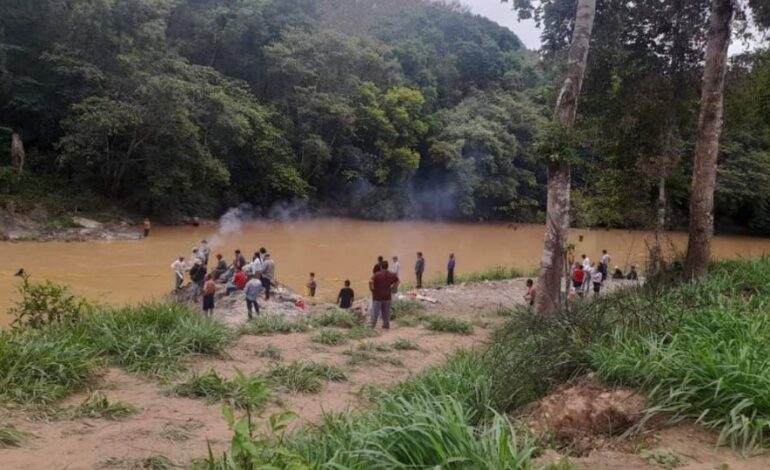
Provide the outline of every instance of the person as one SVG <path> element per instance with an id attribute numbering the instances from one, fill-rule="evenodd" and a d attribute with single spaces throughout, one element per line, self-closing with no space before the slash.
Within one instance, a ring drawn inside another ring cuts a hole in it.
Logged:
<path id="1" fill-rule="evenodd" d="M 613 279 L 616 280 L 621 280 L 625 279 L 625 276 L 621 269 L 616 265 L 614 269 Z"/>
<path id="2" fill-rule="evenodd" d="M 454 253 L 450 253 L 447 268 L 447 285 L 454 285 L 454 273 L 456 262 Z"/>
<path id="3" fill-rule="evenodd" d="M 235 273 L 233 277 L 232 282 L 227 285 L 226 293 L 229 295 L 233 292 L 244 289 L 248 279 L 245 273 L 242 269 L 235 267 Z"/>
<path id="4" fill-rule="evenodd" d="M 184 256 L 179 256 L 177 260 L 176 260 L 171 264 L 171 268 L 174 272 L 175 284 L 175 288 L 176 290 L 180 289 L 184 280 L 185 266 L 185 260 Z"/>
<path id="5" fill-rule="evenodd" d="M 529 306 L 534 306 L 535 304 L 536 295 L 537 291 L 534 285 L 534 281 L 531 279 L 527 279 L 526 283 L 527 291 L 523 298 L 526 300 Z"/>
<path id="6" fill-rule="evenodd" d="M 200 261 L 203 262 L 204 259 L 198 247 L 194 247 L 192 250 L 192 254 L 191 261 L 194 265 L 196 261 Z"/>
<path id="7" fill-rule="evenodd" d="M 208 264 L 210 255 L 210 251 L 211 251 L 209 246 L 207 240 L 203 239 L 199 248 L 199 252 L 202 260 L 205 267 L 208 267 Z"/>
<path id="8" fill-rule="evenodd" d="M 632 265 L 630 271 L 626 277 L 629 280 L 634 280 L 634 281 L 638 280 L 638 273 L 635 265 Z"/>
<path id="9" fill-rule="evenodd" d="M 593 284 L 593 290 L 595 295 L 599 295 L 601 289 L 605 274 L 606 268 L 604 268 L 603 263 L 600 262 L 598 266 L 592 271 L 591 276 L 591 280 Z"/>
<path id="10" fill-rule="evenodd" d="M 372 303 L 371 316 L 369 324 L 370 328 L 375 328 L 379 317 L 382 317 L 382 328 L 386 330 L 390 328 L 390 311 L 393 287 L 399 285 L 399 278 L 388 269 L 388 262 L 384 261 L 379 272 L 374 273 L 369 282 L 370 291 L 372 292 Z"/>
<path id="11" fill-rule="evenodd" d="M 236 249 L 234 253 L 234 259 L 233 263 L 234 267 L 238 268 L 242 270 L 245 266 L 247 264 L 245 258 L 242 254 L 240 249 Z"/>
<path id="12" fill-rule="evenodd" d="M 247 272 L 250 272 L 252 276 L 256 276 L 261 274 L 263 268 L 263 264 L 260 253 L 256 252 L 252 261 L 247 267 Z"/>
<path id="13" fill-rule="evenodd" d="M 267 252 L 266 248 L 262 247 L 259 250 L 260 261 L 264 262 L 265 254 L 266 256 Z"/>
<path id="14" fill-rule="evenodd" d="M 218 253 L 216 256 L 217 263 L 212 273 L 213 280 L 217 280 L 223 275 L 227 272 L 228 268 L 227 262 L 223 258 L 222 254 Z"/>
<path id="15" fill-rule="evenodd" d="M 400 264 L 398 256 L 394 256 L 392 257 L 393 263 L 391 266 L 391 272 L 397 276 L 397 278 L 400 274 Z M 397 286 L 392 289 L 392 294 L 396 294 L 398 292 L 398 288 Z"/>
<path id="16" fill-rule="evenodd" d="M 425 269 L 425 260 L 422 252 L 417 252 L 417 259 L 415 265 L 416 286 L 418 289 L 422 288 L 422 280 Z"/>
<path id="17" fill-rule="evenodd" d="M 196 298 L 201 294 L 206 276 L 206 268 L 200 259 L 196 259 L 193 263 L 189 270 L 190 279 L 193 284 L 194 288 L 194 298 L 198 299 Z"/>
<path id="18" fill-rule="evenodd" d="M 586 271 L 590 271 L 591 266 L 591 262 L 587 255 L 583 254 L 584 255 L 581 255 L 583 270 Z"/>
<path id="19" fill-rule="evenodd" d="M 591 263 L 588 269 L 584 269 L 584 280 L 582 288 L 584 295 L 587 295 L 590 291 L 593 273 L 596 271 L 596 267 L 595 263 Z"/>
<path id="20" fill-rule="evenodd" d="M 349 309 L 352 305 L 355 295 L 353 290 L 350 286 L 352 281 L 346 279 L 344 282 L 344 287 L 340 290 L 338 295 L 337 302 L 338 306 L 343 309 Z"/>
<path id="21" fill-rule="evenodd" d="M 216 292 L 216 285 L 213 278 L 212 274 L 208 274 L 205 279 L 205 283 L 203 287 L 203 310 L 205 315 L 213 315 L 214 305 L 214 299 Z"/>
<path id="22" fill-rule="evenodd" d="M 377 261 L 373 267 L 372 272 L 374 273 L 378 272 L 382 269 L 382 265 L 384 260 L 383 256 L 378 256 L 377 259 Z"/>
<path id="23" fill-rule="evenodd" d="M 317 285 L 314 272 L 311 272 L 309 276 L 310 276 L 308 281 L 306 285 L 307 292 L 309 297 L 314 298 L 316 293 Z"/>
<path id="24" fill-rule="evenodd" d="M 264 288 L 259 275 L 258 275 L 251 278 L 246 284 L 244 290 L 246 300 L 248 319 L 253 320 L 252 309 L 257 316 L 260 312 L 258 301 L 258 298 Z"/>
<path id="25" fill-rule="evenodd" d="M 581 296 L 583 295 L 583 283 L 585 279 L 585 272 L 582 265 L 580 263 L 576 263 L 575 268 L 572 275 L 573 286 L 578 295 Z"/>
<path id="26" fill-rule="evenodd" d="M 275 263 L 272 259 L 270 253 L 265 253 L 264 257 L 265 259 L 262 266 L 261 279 L 262 284 L 265 290 L 265 300 L 269 300 L 270 294 L 270 290 L 272 282 L 275 278 Z"/>
<path id="27" fill-rule="evenodd" d="M 149 236 L 150 235 L 151 227 L 151 223 L 149 219 L 150 218 L 145 218 L 143 223 L 144 231 L 144 236 L 145 238 Z"/>
<path id="28" fill-rule="evenodd" d="M 611 257 L 606 249 L 603 249 L 602 252 L 601 261 L 601 265 L 599 266 L 603 266 L 603 280 L 606 280 L 608 277 L 608 271 L 611 260 Z"/>

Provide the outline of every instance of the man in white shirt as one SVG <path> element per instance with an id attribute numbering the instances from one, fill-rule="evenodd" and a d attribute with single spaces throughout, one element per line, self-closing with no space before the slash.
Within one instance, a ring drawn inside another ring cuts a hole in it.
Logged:
<path id="1" fill-rule="evenodd" d="M 398 256 L 393 256 L 392 259 L 393 262 L 391 268 L 391 272 L 397 276 L 398 277 L 400 273 L 400 264 Z M 395 285 L 392 288 L 392 294 L 396 294 L 398 291 L 398 287 L 399 286 Z"/>
<path id="2" fill-rule="evenodd" d="M 179 256 L 178 259 L 173 262 L 170 267 L 174 271 L 175 279 L 175 289 L 180 289 L 184 279 L 184 274 L 186 269 L 185 260 L 184 256 Z"/>
<path id="3" fill-rule="evenodd" d="M 602 266 L 602 270 L 603 280 L 608 278 L 608 269 L 611 261 L 611 257 L 608 253 L 606 249 L 605 248 L 602 252 L 601 260 Z"/>

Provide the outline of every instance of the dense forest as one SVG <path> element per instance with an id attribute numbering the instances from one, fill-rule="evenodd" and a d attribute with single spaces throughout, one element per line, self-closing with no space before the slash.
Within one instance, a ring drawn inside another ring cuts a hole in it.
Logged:
<path id="1" fill-rule="evenodd" d="M 514 33 L 455 4 L 410 0 L 41 0 L 0 0 L 0 195 L 5 204 L 31 194 L 65 193 L 65 202 L 82 208 L 108 201 L 130 211 L 170 220 L 189 215 L 212 216 L 245 202 L 268 211 L 276 202 L 300 202 L 312 209 L 373 219 L 412 217 L 544 221 L 547 155 L 567 149 L 573 166 L 573 221 L 582 226 L 651 227 L 656 217 L 660 185 L 665 186 L 669 227 L 683 227 L 687 218 L 708 9 L 677 1 L 650 14 L 628 2 L 598 12 L 575 131 L 567 133 L 548 124 L 563 73 L 565 36 L 546 34 L 541 52 L 527 51 Z M 716 200 L 718 226 L 769 232 L 770 224 L 770 49 L 731 57 L 725 93 L 725 117 Z M 22 172 L 11 150 L 15 133 L 26 150 Z"/>

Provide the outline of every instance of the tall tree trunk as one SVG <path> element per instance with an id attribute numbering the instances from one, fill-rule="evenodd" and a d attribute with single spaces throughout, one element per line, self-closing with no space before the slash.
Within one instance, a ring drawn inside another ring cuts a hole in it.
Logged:
<path id="1" fill-rule="evenodd" d="M 545 240 L 538 283 L 537 310 L 542 313 L 549 313 L 559 308 L 561 301 L 561 293 L 563 274 L 566 269 L 567 243 L 570 223 L 569 214 L 570 204 L 571 164 L 562 156 L 556 155 L 548 165 L 548 195 Z M 568 58 L 567 75 L 561 89 L 555 109 L 553 120 L 558 126 L 573 127 L 576 116 L 578 101 L 585 73 L 596 8 L 596 0 L 578 0 L 575 22 Z"/>
<path id="2" fill-rule="evenodd" d="M 657 203 L 657 212 L 654 243 L 650 251 L 650 257 L 649 262 L 648 275 L 653 275 L 659 273 L 663 266 L 662 243 L 663 233 L 665 229 L 666 215 L 666 200 L 665 177 L 660 175 L 658 187 L 659 191 Z"/>
<path id="3" fill-rule="evenodd" d="M 689 237 L 685 268 L 685 275 L 689 278 L 699 278 L 706 274 L 710 258 L 711 243 L 714 227 L 714 194 L 716 182 L 718 149 L 723 120 L 723 92 L 734 9 L 733 0 L 713 0 L 708 36 L 699 122 L 695 153 L 691 192 Z"/>

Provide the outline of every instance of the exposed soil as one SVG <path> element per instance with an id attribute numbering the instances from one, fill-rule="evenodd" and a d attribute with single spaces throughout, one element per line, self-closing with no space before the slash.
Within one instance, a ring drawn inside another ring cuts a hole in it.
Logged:
<path id="1" fill-rule="evenodd" d="M 348 375 L 348 380 L 340 383 L 327 382 L 319 394 L 292 394 L 276 391 L 275 399 L 262 416 L 287 408 L 300 415 L 293 425 L 318 422 L 324 413 L 352 410 L 366 405 L 359 393 L 364 385 L 386 386 L 394 384 L 425 368 L 442 363 L 447 355 L 460 348 L 472 348 L 488 342 L 491 329 L 503 319 L 494 313 L 499 309 L 523 302 L 524 280 L 512 280 L 421 291 L 438 303 L 425 303 L 426 313 L 460 318 L 473 322 L 475 329 L 473 335 L 437 334 L 420 327 L 406 327 L 394 322 L 390 331 L 381 331 L 377 338 L 352 341 L 345 345 L 326 346 L 311 342 L 309 333 L 269 336 L 242 336 L 229 351 L 227 358 L 199 358 L 190 362 L 190 371 L 203 372 L 211 368 L 228 377 L 237 369 L 250 374 L 265 372 L 272 362 L 257 355 L 269 344 L 280 349 L 283 364 L 296 360 L 323 362 L 341 367 Z M 106 468 L 119 468 L 137 459 L 161 455 L 184 467 L 194 459 L 206 457 L 208 443 L 216 454 L 226 449 L 231 437 L 221 413 L 221 404 L 171 396 L 168 391 L 174 383 L 165 384 L 110 368 L 92 388 L 69 398 L 61 405 L 78 404 L 93 390 L 103 390 L 110 400 L 130 403 L 139 410 L 137 414 L 121 420 L 83 419 L 46 422 L 20 411 L 1 411 L 0 420 L 35 435 L 34 439 L 23 448 L 0 449 L 0 466 L 3 470 L 30 469 L 83 469 Z M 727 449 L 714 449 L 715 435 L 693 426 L 686 425 L 659 430 L 634 439 L 606 438 L 586 457 L 570 459 L 581 469 L 646 469 L 659 467 L 639 455 L 639 448 L 668 448 L 682 458 L 686 469 L 706 469 L 723 468 L 752 470 L 770 468 L 770 458 L 760 457 L 744 460 Z M 390 343 L 400 338 L 410 339 L 420 344 L 420 350 L 379 353 L 402 361 L 403 365 L 349 365 L 347 352 L 362 342 Z M 231 325 L 245 320 L 245 305 L 237 300 L 220 300 L 218 315 Z M 266 312 L 291 312 L 291 302 L 287 299 L 267 303 Z M 541 460 L 557 460 L 561 457 L 550 450 Z M 322 304 L 307 308 L 310 315 L 328 307 Z M 724 462 L 730 467 L 717 467 Z"/>
<path id="2" fill-rule="evenodd" d="M 0 208 L 0 240 L 15 241 L 64 241 L 113 240 L 138 240 L 142 236 L 140 226 L 127 220 L 117 220 L 114 216 L 110 220 L 100 221 L 75 215 L 70 215 L 51 217 L 43 207 L 38 207 L 27 213 L 19 213 Z"/>

